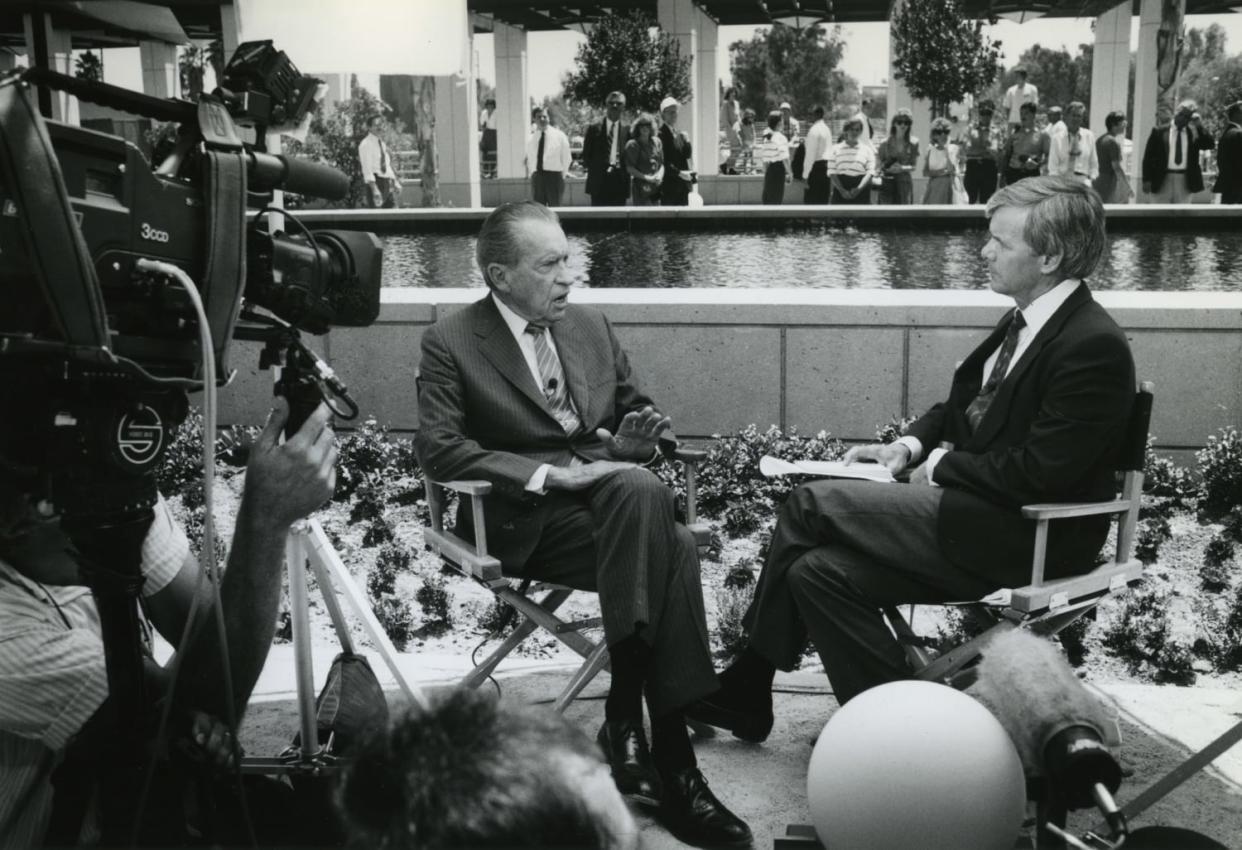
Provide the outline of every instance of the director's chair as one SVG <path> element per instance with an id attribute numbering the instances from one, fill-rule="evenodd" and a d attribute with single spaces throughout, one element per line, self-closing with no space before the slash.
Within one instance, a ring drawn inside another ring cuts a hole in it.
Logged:
<path id="1" fill-rule="evenodd" d="M 603 640 L 595 642 L 581 632 L 601 626 L 602 620 L 598 617 L 569 622 L 557 616 L 556 611 L 575 590 L 562 585 L 525 579 L 516 581 L 503 576 L 500 562 L 488 553 L 484 519 L 486 498 L 493 488 L 489 482 L 474 480 L 436 482 L 424 474 L 424 478 L 431 525 L 423 531 L 426 548 L 437 553 L 444 563 L 487 588 L 500 601 L 521 615 L 522 620 L 491 654 L 462 679 L 461 685 L 473 689 L 486 681 L 499 664 L 536 629 L 542 628 L 582 657 L 583 661 L 553 704 L 554 710 L 561 713 L 608 663 L 607 645 Z M 700 553 L 704 552 L 710 542 L 710 527 L 698 519 L 696 507 L 697 465 L 707 456 L 705 451 L 676 448 L 665 450 L 665 460 L 682 463 L 686 482 L 686 526 L 693 534 Z M 457 510 L 471 509 L 475 536 L 472 544 L 445 528 L 446 492 L 457 493 L 460 499 Z"/>
<path id="2" fill-rule="evenodd" d="M 886 606 L 883 610 L 896 637 L 903 644 L 915 678 L 966 687 L 974 680 L 968 665 L 977 660 L 990 641 L 1005 631 L 1024 627 L 1039 635 L 1051 637 L 1089 613 L 1112 594 L 1124 592 L 1143 578 L 1143 564 L 1133 556 L 1143 486 L 1145 453 L 1155 385 L 1144 381 L 1137 392 L 1119 453 L 1118 471 L 1122 476 L 1122 494 L 1106 502 L 1032 504 L 1021 507 L 1022 516 L 1037 521 L 1030 583 L 1023 587 L 999 590 L 980 601 L 953 604 L 969 609 L 989 625 L 982 634 L 933 658 L 925 647 L 926 641 L 915 633 L 896 606 Z M 1112 560 L 1086 574 L 1048 581 L 1044 577 L 1049 526 L 1053 520 L 1098 515 L 1118 516 L 1116 547 Z"/>

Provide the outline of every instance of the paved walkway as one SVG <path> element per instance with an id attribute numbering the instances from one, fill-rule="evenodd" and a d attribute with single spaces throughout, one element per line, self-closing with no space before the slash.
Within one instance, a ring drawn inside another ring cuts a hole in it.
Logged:
<path id="1" fill-rule="evenodd" d="M 777 676 L 776 725 L 764 745 L 749 745 L 728 735 L 695 741 L 700 764 L 715 793 L 752 826 L 758 848 L 769 848 L 790 824 L 809 824 L 805 770 L 813 742 L 836 706 L 819 667 Z M 1242 717 L 1242 693 L 1218 689 L 1109 683 L 1098 690 L 1121 710 L 1123 735 L 1122 760 L 1134 771 L 1117 796 L 1122 804 L 1176 765 L 1187 753 L 1209 742 Z M 1200 830 L 1233 847 L 1242 841 L 1242 748 L 1240 744 L 1141 818 L 1134 826 L 1162 823 Z M 247 717 L 269 720 L 254 725 L 270 727 L 274 714 L 281 717 L 280 727 L 290 733 L 297 726 L 292 647 L 273 647 Z M 549 702 L 559 693 L 571 668 L 565 662 L 516 658 L 504 664 L 498 682 L 505 695 L 522 702 Z M 399 656 L 397 664 L 414 685 L 430 690 L 452 684 L 468 669 L 469 659 L 457 654 L 439 656 L 410 653 Z M 566 713 L 593 736 L 600 719 L 608 678 L 601 676 Z M 645 850 L 664 850 L 683 846 L 651 821 L 642 820 Z M 258 740 L 243 729 L 243 742 L 253 755 L 278 751 L 289 736 Z M 368 654 L 396 709 L 402 702 L 394 679 L 377 655 Z M 326 648 L 315 653 L 315 668 L 321 678 L 335 652 Z M 1096 818 L 1077 815 L 1069 825 L 1080 832 L 1094 825 Z"/>

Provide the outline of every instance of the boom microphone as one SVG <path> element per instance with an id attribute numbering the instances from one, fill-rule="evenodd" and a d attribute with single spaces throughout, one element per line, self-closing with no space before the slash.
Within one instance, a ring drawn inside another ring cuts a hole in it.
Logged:
<path id="1" fill-rule="evenodd" d="M 251 186 L 260 189 L 281 188 L 290 192 L 339 201 L 348 195 L 350 184 L 349 176 L 332 167 L 295 158 L 252 152 L 248 153 L 252 163 L 250 174 Z"/>
<path id="2" fill-rule="evenodd" d="M 995 638 L 984 651 L 978 669 L 978 680 L 966 691 L 991 710 L 1011 736 L 1028 775 L 1046 776 L 1072 810 L 1096 805 L 1096 785 L 1103 785 L 1111 794 L 1120 786 L 1121 768 L 1106 747 L 1121 743 L 1116 718 L 1082 684 L 1052 643 L 1019 629 Z"/>

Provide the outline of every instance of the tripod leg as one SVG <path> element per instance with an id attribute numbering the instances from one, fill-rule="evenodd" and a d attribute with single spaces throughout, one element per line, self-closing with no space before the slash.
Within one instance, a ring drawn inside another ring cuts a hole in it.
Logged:
<path id="1" fill-rule="evenodd" d="M 356 653 L 354 644 L 333 580 L 315 550 L 311 548 L 308 560 L 314 573 L 343 652 Z"/>
<path id="2" fill-rule="evenodd" d="M 428 699 L 421 689 L 411 683 L 397 664 L 397 651 L 373 612 L 366 598 L 335 551 L 318 521 L 312 519 L 307 524 L 307 539 L 310 560 L 321 563 L 356 615 L 399 685 L 409 699 L 421 709 L 426 710 L 429 706 Z"/>
<path id="3" fill-rule="evenodd" d="M 305 567 L 306 554 L 300 532 L 290 532 L 286 542 L 286 563 L 288 572 L 292 629 L 293 633 L 301 735 L 301 749 L 303 758 L 307 759 L 318 755 L 320 751 L 317 732 L 311 638 L 309 627 L 309 614 Z"/>

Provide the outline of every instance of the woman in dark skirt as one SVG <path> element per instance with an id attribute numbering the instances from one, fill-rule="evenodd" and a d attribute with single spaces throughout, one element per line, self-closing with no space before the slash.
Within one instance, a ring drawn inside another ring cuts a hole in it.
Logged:
<path id="1" fill-rule="evenodd" d="M 785 188 L 792 180 L 788 139 L 778 129 L 783 114 L 779 111 L 771 111 L 767 120 L 768 129 L 763 134 L 764 141 L 761 148 L 765 166 L 762 203 L 766 205 L 782 205 Z"/>

